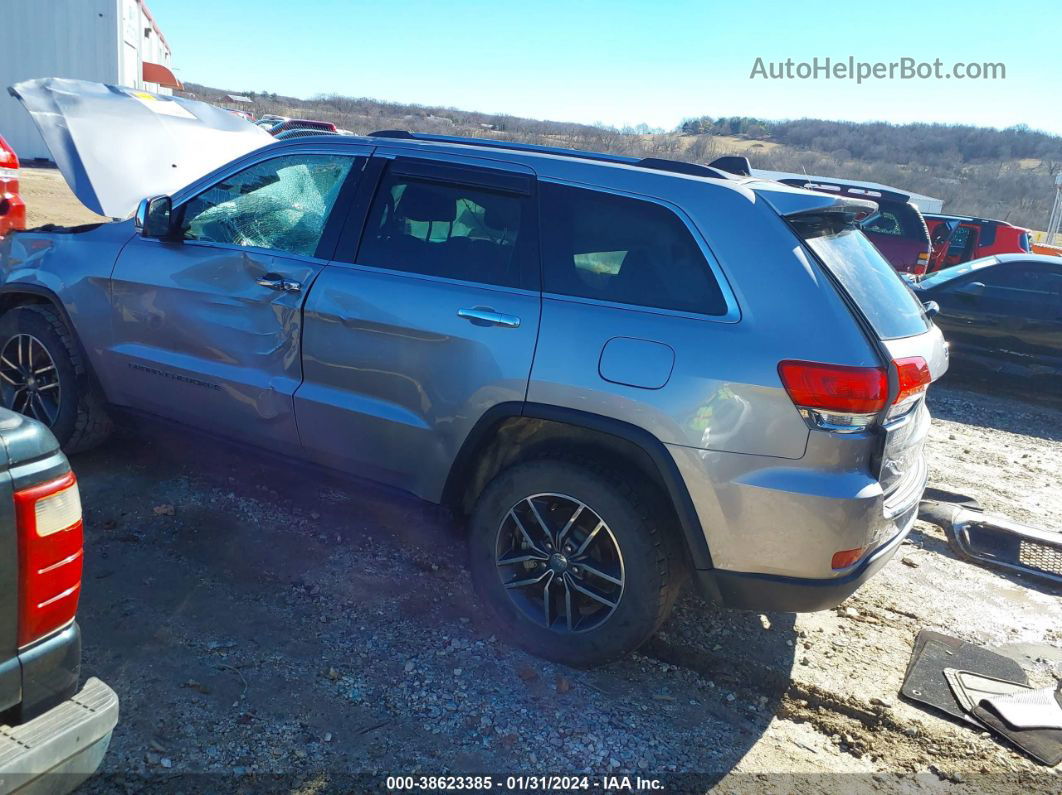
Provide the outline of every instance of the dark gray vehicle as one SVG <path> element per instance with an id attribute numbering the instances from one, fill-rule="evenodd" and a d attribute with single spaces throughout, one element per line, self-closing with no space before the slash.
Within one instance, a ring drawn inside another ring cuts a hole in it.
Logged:
<path id="1" fill-rule="evenodd" d="M 67 792 L 96 770 L 106 752 L 118 715 L 118 699 L 107 685 L 93 677 L 78 691 L 81 649 L 79 628 L 75 620 L 82 574 L 82 517 L 77 481 L 55 439 L 42 423 L 0 408 L 0 792 Z M 33 344 L 28 336 L 21 341 L 24 351 Z"/>
<path id="2" fill-rule="evenodd" d="M 686 579 L 716 603 L 744 609 L 806 611 L 837 605 L 889 559 L 913 524 L 927 471 L 921 448 L 930 422 L 922 394 L 948 367 L 943 340 L 911 293 L 855 224 L 874 205 L 754 179 L 735 179 L 708 167 L 487 141 L 391 133 L 305 138 L 263 146 L 247 134 L 247 154 L 178 188 L 172 182 L 195 169 L 197 154 L 166 144 L 171 137 L 215 133 L 220 151 L 243 134 L 201 103 L 164 97 L 180 109 L 157 114 L 120 90 L 61 80 L 17 85 L 74 190 L 91 206 L 116 217 L 133 211 L 130 195 L 148 196 L 131 219 L 89 228 L 26 230 L 0 246 L 0 354 L 19 334 L 34 333 L 55 376 L 42 384 L 5 377 L 4 401 L 47 421 L 70 450 L 101 442 L 116 408 L 140 412 L 396 486 L 467 515 L 472 575 L 484 601 L 513 640 L 542 655 L 573 664 L 593 664 L 633 650 L 659 627 Z M 139 146 L 138 169 L 124 168 L 126 147 Z"/>

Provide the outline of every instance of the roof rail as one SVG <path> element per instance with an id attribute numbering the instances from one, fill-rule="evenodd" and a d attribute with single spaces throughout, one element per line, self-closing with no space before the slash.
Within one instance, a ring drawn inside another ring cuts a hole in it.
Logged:
<path id="1" fill-rule="evenodd" d="M 727 174 L 716 169 L 693 163 L 656 158 L 639 158 L 631 156 L 539 145 L 512 141 L 413 132 L 405 130 L 382 130 L 367 134 L 371 137 L 377 137 L 447 143 L 531 152 L 636 166 L 650 169 L 690 175 L 726 179 L 730 178 Z"/>

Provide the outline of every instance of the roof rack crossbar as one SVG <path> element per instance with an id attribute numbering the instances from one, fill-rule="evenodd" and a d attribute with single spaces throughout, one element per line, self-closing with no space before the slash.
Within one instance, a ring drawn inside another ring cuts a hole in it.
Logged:
<path id="1" fill-rule="evenodd" d="M 369 137 L 387 138 L 445 143 L 532 152 L 643 167 L 650 169 L 690 175 L 727 179 L 727 175 L 719 170 L 693 163 L 656 158 L 640 158 L 631 156 L 539 145 L 519 142 L 492 139 L 413 132 L 405 130 L 383 130 L 369 133 Z"/>

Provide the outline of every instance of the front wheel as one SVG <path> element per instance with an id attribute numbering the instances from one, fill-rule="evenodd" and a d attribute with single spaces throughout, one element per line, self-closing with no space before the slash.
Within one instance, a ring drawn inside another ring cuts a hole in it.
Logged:
<path id="1" fill-rule="evenodd" d="M 682 583 L 681 557 L 674 543 L 671 528 L 660 523 L 666 512 L 652 510 L 653 501 L 638 491 L 628 479 L 593 462 L 544 459 L 515 465 L 499 474 L 483 491 L 472 514 L 470 533 L 471 571 L 478 591 L 509 639 L 537 656 L 579 667 L 588 667 L 621 657 L 644 643 L 667 618 Z"/>
<path id="2" fill-rule="evenodd" d="M 90 382 L 76 342 L 63 320 L 52 307 L 37 304 L 15 307 L 0 317 L 0 402 L 4 407 L 38 420 L 48 426 L 66 453 L 80 452 L 100 444 L 110 433 L 111 425 L 101 397 Z"/>

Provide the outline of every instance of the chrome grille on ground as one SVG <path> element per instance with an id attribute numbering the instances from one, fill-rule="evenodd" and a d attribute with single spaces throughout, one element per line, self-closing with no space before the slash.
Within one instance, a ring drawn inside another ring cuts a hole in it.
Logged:
<path id="1" fill-rule="evenodd" d="M 1025 540 L 1020 543 L 1018 559 L 1021 564 L 1047 573 L 1062 576 L 1062 549 L 1057 548 Z"/>

